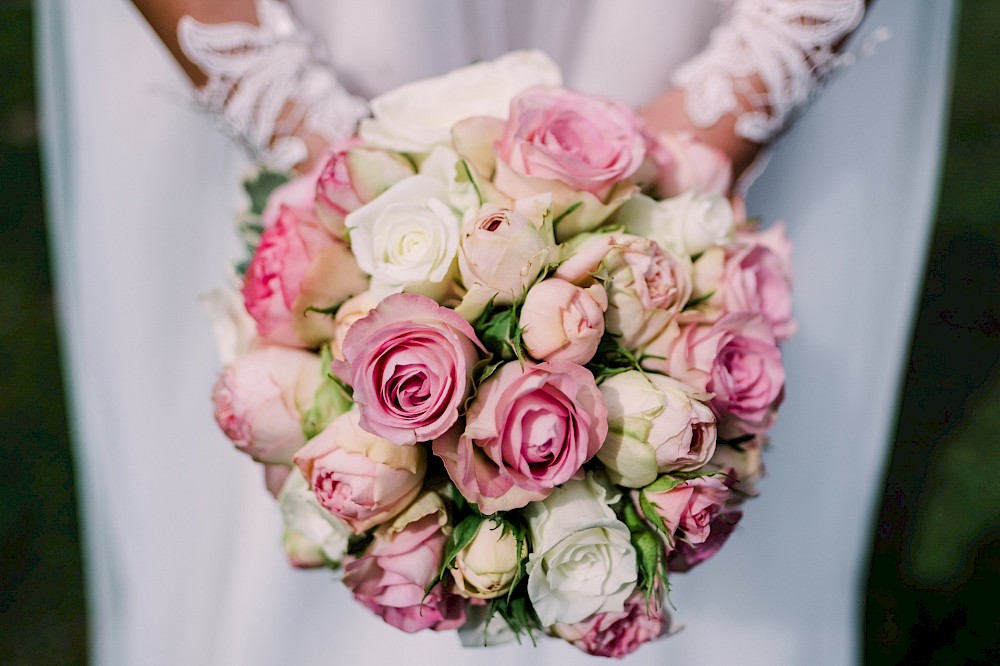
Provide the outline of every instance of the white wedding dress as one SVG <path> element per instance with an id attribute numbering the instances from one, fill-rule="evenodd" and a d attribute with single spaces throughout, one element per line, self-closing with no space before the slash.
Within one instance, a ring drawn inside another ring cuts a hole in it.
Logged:
<path id="1" fill-rule="evenodd" d="M 284 559 L 277 506 L 264 489 L 259 467 L 233 450 L 213 421 L 209 393 L 220 367 L 197 296 L 224 283 L 226 263 L 240 252 L 230 220 L 241 203 L 237 182 L 246 160 L 189 101 L 186 82 L 138 15 L 124 0 L 39 0 L 41 80 L 54 270 L 71 405 L 94 664 L 144 665 L 474 663 L 491 658 L 507 663 L 585 663 L 591 658 L 553 639 L 534 649 L 461 650 L 453 633 L 403 635 L 359 607 L 329 571 L 294 571 Z M 796 245 L 798 334 L 787 347 L 787 396 L 767 460 L 769 475 L 726 549 L 693 573 L 672 577 L 675 625 L 685 629 L 629 657 L 634 664 L 846 664 L 858 661 L 865 562 L 933 207 L 948 76 L 952 4 L 943 0 L 880 0 L 857 34 L 861 37 L 884 24 L 894 36 L 837 78 L 775 150 L 770 165 L 750 192 L 750 212 L 785 221 Z M 341 82 L 363 96 L 515 48 L 538 45 L 563 65 L 567 85 L 639 104 L 666 87 L 672 68 L 701 49 L 719 14 L 719 5 L 702 0 L 336 1 L 293 2 L 302 21 L 326 40 Z"/>

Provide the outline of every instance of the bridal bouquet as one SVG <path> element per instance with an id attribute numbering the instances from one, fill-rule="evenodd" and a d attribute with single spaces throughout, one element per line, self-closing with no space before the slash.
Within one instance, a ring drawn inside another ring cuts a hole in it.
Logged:
<path id="1" fill-rule="evenodd" d="M 284 544 L 293 565 L 342 568 L 342 581 L 365 608 L 402 631 L 457 629 L 466 645 L 492 645 L 514 637 L 557 636 L 594 655 L 621 656 L 670 630 L 664 600 L 670 577 L 712 557 L 732 532 L 760 474 L 763 442 L 783 395 L 784 371 L 778 345 L 791 335 L 789 246 L 779 226 L 760 233 L 746 219 L 739 201 L 726 198 L 732 170 L 724 156 L 686 135 L 651 135 L 631 110 L 617 103 L 560 87 L 560 71 L 540 52 L 519 52 L 398 89 L 375 100 L 357 136 L 334 147 L 315 173 L 291 181 L 265 171 L 248 183 L 253 205 L 241 224 L 253 256 L 241 267 L 243 316 L 253 318 L 252 335 L 229 335 L 236 351 L 213 391 L 216 419 L 236 446 L 262 464 L 285 521 Z"/>

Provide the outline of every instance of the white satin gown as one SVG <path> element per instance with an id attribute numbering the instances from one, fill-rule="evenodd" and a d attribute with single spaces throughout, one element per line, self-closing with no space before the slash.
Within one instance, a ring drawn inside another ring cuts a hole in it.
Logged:
<path id="1" fill-rule="evenodd" d="M 75 445 L 93 663 L 100 665 L 471 664 L 493 659 L 505 663 L 597 663 L 555 639 L 541 646 L 462 651 L 453 633 L 402 635 L 356 604 L 330 571 L 295 571 L 284 561 L 277 505 L 264 490 L 260 468 L 233 450 L 213 421 L 209 393 L 220 367 L 196 296 L 225 282 L 225 264 L 240 253 L 230 220 L 241 203 L 237 181 L 246 161 L 189 101 L 186 82 L 134 9 L 123 0 L 39 0 L 40 56 L 51 240 Z M 787 347 L 788 393 L 767 459 L 768 475 L 730 542 L 718 556 L 689 574 L 671 578 L 676 634 L 629 657 L 631 664 L 850 664 L 860 660 L 861 597 L 872 525 L 933 208 L 947 89 L 952 6 L 944 0 L 881 0 L 858 32 L 861 37 L 884 24 L 894 36 L 837 78 L 776 149 L 768 169 L 750 191 L 749 210 L 767 220 L 785 219 L 796 248 L 796 304 L 799 332 Z M 569 86 L 639 104 L 665 88 L 672 68 L 701 49 L 720 9 L 707 0 L 336 1 L 294 2 L 304 24 L 327 40 L 339 77 L 352 91 L 367 95 L 519 47 L 541 46 L 561 64 Z"/>

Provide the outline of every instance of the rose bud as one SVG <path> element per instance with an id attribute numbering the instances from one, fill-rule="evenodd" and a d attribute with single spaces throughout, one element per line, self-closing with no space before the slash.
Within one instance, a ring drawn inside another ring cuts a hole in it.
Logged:
<path id="1" fill-rule="evenodd" d="M 239 356 L 221 375 L 212 393 L 216 421 L 237 448 L 262 463 L 290 464 L 293 456 L 306 442 L 302 427 L 302 415 L 312 404 L 313 398 L 323 379 L 322 363 L 319 356 L 313 353 L 276 346 L 268 346 Z"/>
<path id="2" fill-rule="evenodd" d="M 637 350 L 642 348 L 668 325 L 690 299 L 692 289 L 690 261 L 665 250 L 649 239 L 627 236 L 622 236 L 603 262 L 603 267 L 609 277 L 605 284 L 608 293 L 607 330 L 619 337 L 619 342 L 628 349 Z"/>
<path id="3" fill-rule="evenodd" d="M 666 376 L 632 370 L 611 376 L 599 386 L 608 409 L 608 435 L 597 456 L 606 466 L 610 478 L 619 485 L 636 488 L 651 484 L 660 473 L 674 471 L 693 471 L 703 466 L 711 457 L 716 448 L 715 416 L 709 407 L 702 402 L 710 398 L 709 394 L 699 393 L 685 384 Z"/>
<path id="4" fill-rule="evenodd" d="M 507 593 L 520 565 L 516 538 L 511 530 L 505 530 L 502 524 L 484 520 L 470 543 L 458 553 L 454 565 L 450 570 L 454 581 L 454 590 L 458 595 L 469 598 L 492 599 Z"/>
<path id="5" fill-rule="evenodd" d="M 643 494 L 654 506 L 657 513 L 671 533 L 681 530 L 685 540 L 692 544 L 701 544 L 709 538 L 713 521 L 723 510 L 730 495 L 729 487 L 723 479 L 715 475 L 697 477 L 681 481 L 669 489 L 660 491 L 642 490 Z M 674 543 L 678 542 L 675 536 Z"/>
<path id="6" fill-rule="evenodd" d="M 496 305 L 509 305 L 520 299 L 545 267 L 553 242 L 544 231 L 526 216 L 516 211 L 489 206 L 484 208 L 480 216 L 471 220 L 464 226 L 458 256 L 459 268 L 464 286 L 469 290 L 475 289 L 488 295 Z"/>
<path id="7" fill-rule="evenodd" d="M 604 313 L 608 307 L 607 294 L 604 287 L 596 283 L 584 289 L 556 277 L 535 284 L 528 292 L 521 310 L 519 324 L 522 330 L 522 340 L 530 355 L 539 360 L 562 360 L 582 365 L 588 362 L 595 354 L 605 330 Z"/>
<path id="8" fill-rule="evenodd" d="M 359 413 L 356 409 L 343 414 L 299 451 L 293 460 L 308 481 L 320 504 L 347 524 L 359 534 L 390 519 L 401 512 L 420 492 L 426 468 L 426 451 L 421 447 L 396 445 L 359 427 Z"/>
<path id="9" fill-rule="evenodd" d="M 323 166 L 316 183 L 316 209 L 322 223 L 335 234 L 344 232 L 344 217 L 373 199 L 398 181 L 413 174 L 413 168 L 407 160 L 398 154 L 375 148 L 360 145 L 360 139 L 351 139 L 334 148 L 332 153 Z"/>
<path id="10" fill-rule="evenodd" d="M 747 440 L 735 445 L 726 444 L 717 446 L 707 468 L 725 472 L 735 479 L 735 484 L 733 488 L 735 497 L 731 498 L 730 503 L 732 504 L 747 497 L 757 496 L 756 482 L 764 476 L 765 470 L 762 456 L 765 443 L 764 435 L 757 435 Z"/>

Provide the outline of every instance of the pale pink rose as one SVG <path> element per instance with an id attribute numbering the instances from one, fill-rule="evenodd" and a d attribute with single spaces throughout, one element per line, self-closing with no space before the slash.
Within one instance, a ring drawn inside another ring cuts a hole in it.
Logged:
<path id="1" fill-rule="evenodd" d="M 330 349 L 334 359 L 343 360 L 343 344 L 350 327 L 357 321 L 367 316 L 379 304 L 379 299 L 370 291 L 366 291 L 350 298 L 339 307 L 334 318 L 334 334 L 330 342 Z"/>
<path id="2" fill-rule="evenodd" d="M 374 540 L 363 556 L 345 565 L 343 581 L 358 601 L 389 624 L 411 634 L 426 629 L 443 630 L 456 629 L 465 622 L 465 600 L 446 591 L 440 583 L 427 592 L 427 587 L 439 571 L 447 534 L 437 514 L 432 513 L 418 518 L 402 526 L 386 525 L 376 530 Z"/>
<path id="3" fill-rule="evenodd" d="M 766 432 L 774 422 L 777 408 L 783 397 L 785 370 L 770 325 L 759 315 L 736 313 L 727 315 L 712 324 L 694 323 L 670 327 L 647 347 L 645 365 L 651 369 L 664 372 L 702 391 L 715 394 L 709 403 L 720 416 L 719 431 L 725 437 Z"/>
<path id="4" fill-rule="evenodd" d="M 335 235 L 344 232 L 344 217 L 373 199 L 393 184 L 404 178 L 413 174 L 413 168 L 406 159 L 395 153 L 364 145 L 355 137 L 331 145 L 329 158 L 323 163 L 315 182 L 315 197 L 316 209 L 320 219 Z"/>
<path id="5" fill-rule="evenodd" d="M 459 269 L 465 289 L 480 289 L 497 305 L 509 305 L 523 296 L 530 285 L 534 283 L 548 262 L 549 251 L 553 244 L 550 230 L 546 232 L 524 214 L 510 209 L 499 209 L 491 206 L 484 208 L 480 215 L 464 225 L 458 255 Z"/>
<path id="6" fill-rule="evenodd" d="M 659 171 L 657 191 L 660 197 L 666 198 L 673 197 L 690 190 L 694 190 L 700 193 L 728 194 L 732 184 L 732 166 L 730 157 L 720 150 L 702 141 L 689 132 L 664 132 L 650 138 L 650 145 L 648 149 Z"/>
<path id="7" fill-rule="evenodd" d="M 419 494 L 426 469 L 426 451 L 421 447 L 399 446 L 364 430 L 358 424 L 359 414 L 356 409 L 341 415 L 296 454 L 294 460 L 322 506 L 341 519 L 359 534 L 390 519 L 402 511 Z"/>
<path id="8" fill-rule="evenodd" d="M 452 432 L 434 442 L 433 450 L 444 462 L 450 476 L 462 494 L 487 514 L 519 508 L 548 496 L 554 487 L 572 478 L 596 453 L 607 435 L 607 408 L 591 373 L 581 366 L 563 360 L 535 364 L 506 363 L 480 386 L 466 416 L 466 427 L 463 433 Z"/>
<path id="9" fill-rule="evenodd" d="M 264 464 L 264 479 L 265 487 L 270 494 L 277 499 L 281 489 L 287 480 L 292 470 L 291 467 L 285 464 Z"/>
<path id="10" fill-rule="evenodd" d="M 739 312 L 759 314 L 771 325 L 776 341 L 780 343 L 790 338 L 796 327 L 792 314 L 792 299 L 791 286 L 780 257 L 764 245 L 749 245 L 729 254 L 725 264 L 720 291 L 722 306 L 725 312 Z"/>
<path id="11" fill-rule="evenodd" d="M 671 533 L 675 533 L 674 544 L 678 541 L 676 533 L 678 529 L 683 535 L 683 539 L 692 544 L 703 544 L 709 537 L 713 521 L 723 510 L 730 495 L 730 490 L 725 481 L 717 476 L 702 476 L 682 481 L 672 488 L 664 491 L 642 490 L 643 494 L 654 506 L 657 513 Z"/>
<path id="12" fill-rule="evenodd" d="M 780 260 L 782 269 L 788 282 L 793 282 L 794 275 L 793 271 L 792 254 L 793 249 L 791 241 L 787 237 L 784 224 L 779 222 L 772 225 L 763 230 L 755 229 L 745 229 L 738 232 L 735 239 L 740 243 L 746 245 L 762 245 L 771 250 Z"/>
<path id="13" fill-rule="evenodd" d="M 295 452 L 305 444 L 302 423 L 302 415 L 312 404 L 314 395 L 324 378 L 319 355 L 308 352 L 276 346 L 269 346 L 241 355 L 223 372 L 215 386 L 212 395 L 216 420 L 229 439 L 241 450 L 260 462 L 289 465 Z"/>
<path id="14" fill-rule="evenodd" d="M 637 350 L 643 347 L 666 327 L 682 309 L 691 297 L 692 289 L 690 261 L 666 250 L 650 239 L 624 235 L 603 261 L 603 266 L 609 278 L 605 283 L 608 292 L 607 331 L 619 337 L 619 342 L 628 349 Z"/>
<path id="15" fill-rule="evenodd" d="M 537 178 L 562 181 L 575 189 L 592 193 L 602 199 L 617 182 L 625 180 L 639 168 L 645 155 L 645 145 L 636 116 L 625 106 L 613 101 L 559 88 L 533 88 L 517 96 L 511 103 L 509 119 L 502 138 L 496 147 L 498 158 L 518 173 Z"/>
<path id="16" fill-rule="evenodd" d="M 667 633 L 670 626 L 670 615 L 662 609 L 661 591 L 657 590 L 648 603 L 642 590 L 637 588 L 627 600 L 623 611 L 599 613 L 583 621 L 572 624 L 556 624 L 549 628 L 552 634 L 571 643 L 588 654 L 605 657 L 622 658 L 638 649 L 644 643 L 655 640 Z"/>
<path id="17" fill-rule="evenodd" d="M 483 348 L 470 324 L 455 312 L 424 296 L 413 294 L 394 294 L 384 298 L 371 313 L 353 324 L 345 336 L 342 349 L 345 360 L 332 362 L 334 371 L 355 390 L 353 396 L 361 411 L 360 426 L 397 444 L 413 444 L 434 439 L 448 430 L 458 420 L 459 410 L 471 387 L 471 375 Z"/>
<path id="18" fill-rule="evenodd" d="M 522 330 L 522 340 L 531 357 L 540 360 L 558 360 L 581 364 L 587 363 L 595 354 L 605 331 L 604 313 L 608 306 L 607 295 L 604 287 L 596 283 L 584 288 L 557 278 L 551 278 L 535 284 L 527 293 L 520 314 L 519 325 Z"/>
<path id="19" fill-rule="evenodd" d="M 742 512 L 738 510 L 728 509 L 722 511 L 713 518 L 709 526 L 709 534 L 705 541 L 696 544 L 687 542 L 682 540 L 676 543 L 676 547 L 668 556 L 668 569 L 672 572 L 687 572 L 696 565 L 708 559 L 717 553 L 726 542 L 742 516 Z"/>
<path id="20" fill-rule="evenodd" d="M 291 346 L 315 347 L 332 337 L 333 322 L 329 316 L 308 310 L 312 308 L 328 309 L 367 288 L 367 277 L 359 268 L 345 242 L 336 238 L 320 224 L 313 214 L 283 206 L 273 225 L 265 230 L 248 268 L 242 292 L 247 310 L 257 323 L 258 334 L 266 340 Z"/>

